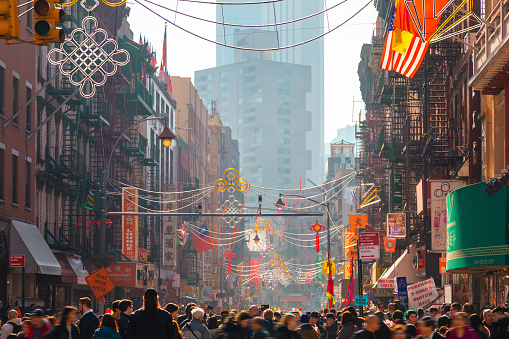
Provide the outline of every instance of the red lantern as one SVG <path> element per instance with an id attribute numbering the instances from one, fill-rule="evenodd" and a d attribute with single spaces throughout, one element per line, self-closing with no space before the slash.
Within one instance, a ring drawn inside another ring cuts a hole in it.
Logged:
<path id="1" fill-rule="evenodd" d="M 320 251 L 319 236 L 319 232 L 325 230 L 325 225 L 322 225 L 318 223 L 318 220 L 316 220 L 316 223 L 312 225 L 309 226 L 309 229 L 312 231 L 316 232 L 316 251 L 318 252 Z"/>
<path id="2" fill-rule="evenodd" d="M 231 273 L 231 259 L 235 257 L 235 253 L 229 252 L 228 251 L 225 255 L 225 256 L 228 260 L 228 273 Z"/>

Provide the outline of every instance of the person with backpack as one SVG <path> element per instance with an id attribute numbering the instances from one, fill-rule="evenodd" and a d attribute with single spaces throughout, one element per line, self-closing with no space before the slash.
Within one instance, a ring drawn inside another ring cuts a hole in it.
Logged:
<path id="1" fill-rule="evenodd" d="M 5 325 L 1 327 L 0 339 L 6 339 L 9 334 L 18 334 L 21 330 L 21 328 L 22 320 L 20 319 L 16 310 L 10 310 L 8 313 L 8 320 Z"/>
<path id="2" fill-rule="evenodd" d="M 184 323 L 181 329 L 184 334 L 184 338 L 189 339 L 211 339 L 210 331 L 203 323 L 204 314 L 204 310 L 200 308 L 196 308 L 192 310 L 191 316 L 192 314 L 192 319 L 190 322 Z"/>
<path id="3" fill-rule="evenodd" d="M 94 332 L 93 339 L 121 339 L 121 335 L 118 331 L 117 323 L 115 319 L 115 315 L 109 314 L 104 314 L 101 321 L 100 327 Z"/>

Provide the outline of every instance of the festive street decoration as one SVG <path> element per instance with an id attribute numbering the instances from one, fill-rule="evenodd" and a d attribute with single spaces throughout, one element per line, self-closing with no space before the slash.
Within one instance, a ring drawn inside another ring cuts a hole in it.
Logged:
<path id="1" fill-rule="evenodd" d="M 262 219 L 253 227 L 253 231 L 255 234 L 259 234 L 263 231 L 265 231 L 268 235 L 274 234 L 274 228 L 267 219 Z"/>
<path id="2" fill-rule="evenodd" d="M 83 228 L 88 229 L 93 225 L 95 224 L 98 228 L 101 227 L 100 222 L 101 221 L 91 221 L 87 219 L 80 219 L 77 224 L 78 228 Z M 106 223 L 105 227 L 106 229 L 110 227 L 112 224 L 112 223 L 109 219 L 105 219 Z"/>
<path id="3" fill-rule="evenodd" d="M 242 217 L 238 215 L 243 213 L 245 209 L 241 203 L 237 200 L 233 194 L 231 194 L 226 202 L 220 208 L 215 211 L 218 213 L 223 213 L 222 219 L 229 227 L 233 228 L 239 223 Z M 231 186 L 229 190 L 232 188 Z"/>
<path id="4" fill-rule="evenodd" d="M 235 257 L 235 253 L 229 252 L 228 251 L 225 255 L 225 258 L 229 259 L 228 260 L 228 272 L 230 275 L 231 271 L 231 259 Z"/>
<path id="5" fill-rule="evenodd" d="M 233 168 L 227 168 L 223 173 L 222 178 L 216 180 L 215 185 L 216 190 L 220 192 L 226 191 L 229 187 L 233 187 L 239 191 L 245 191 L 248 185 L 247 180 L 241 178 L 239 173 L 237 169 Z"/>
<path id="6" fill-rule="evenodd" d="M 60 73 L 68 77 L 70 82 L 76 86 L 80 86 L 80 93 L 83 97 L 88 98 L 93 97 L 96 92 L 96 87 L 104 85 L 108 77 L 116 73 L 118 66 L 124 66 L 129 62 L 130 58 L 129 54 L 126 50 L 118 49 L 118 44 L 114 39 L 108 38 L 108 34 L 104 29 L 98 28 L 98 23 L 96 18 L 91 16 L 86 16 L 82 21 L 81 27 L 73 30 L 70 37 L 65 39 L 59 48 L 55 48 L 49 51 L 48 56 L 48 60 L 51 64 L 59 66 Z M 91 10 L 95 8 L 94 5 Z"/>
<path id="7" fill-rule="evenodd" d="M 316 223 L 309 226 L 309 228 L 310 230 L 315 232 L 316 234 L 316 252 L 320 252 L 320 251 L 319 232 L 325 230 L 325 225 L 322 225 L 318 223 L 318 220 L 316 220 Z"/>

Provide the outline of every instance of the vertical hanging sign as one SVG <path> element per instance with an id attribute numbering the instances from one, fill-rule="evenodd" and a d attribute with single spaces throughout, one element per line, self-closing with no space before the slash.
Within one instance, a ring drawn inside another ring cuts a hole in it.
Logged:
<path id="1" fill-rule="evenodd" d="M 177 216 L 168 216 L 165 221 L 163 231 L 163 266 L 176 266 L 177 246 Z M 163 205 L 166 212 L 174 211 L 176 207 L 176 197 L 175 193 L 171 193 L 163 195 L 164 201 Z"/>
<path id="2" fill-rule="evenodd" d="M 138 217 L 135 215 L 122 215 L 122 251 L 123 255 L 133 261 L 138 261 Z M 122 212 L 138 212 L 138 193 L 136 188 L 122 188 Z"/>

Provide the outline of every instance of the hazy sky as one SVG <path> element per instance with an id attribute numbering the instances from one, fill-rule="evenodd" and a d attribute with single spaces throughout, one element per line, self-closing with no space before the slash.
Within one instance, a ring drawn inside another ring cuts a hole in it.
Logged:
<path id="1" fill-rule="evenodd" d="M 325 45 L 325 143 L 335 138 L 337 129 L 352 123 L 352 111 L 355 110 L 356 116 L 363 105 L 362 103 L 353 104 L 354 96 L 356 101 L 361 101 L 357 71 L 361 48 L 364 43 L 370 43 L 376 19 L 376 12 L 375 7 L 371 4 L 358 15 L 348 23 L 324 37 Z M 168 23 L 167 33 L 169 70 L 171 75 L 189 77 L 194 78 L 194 71 L 215 66 L 215 44 L 203 40 L 189 34 Z M 151 12 L 138 3 L 128 2 L 131 12 L 129 19 L 134 35 L 134 40 L 138 41 L 140 33 L 148 39 L 157 52 L 158 64 L 162 55 L 162 45 L 164 33 L 164 20 Z M 141 3 L 145 4 L 170 21 L 192 32 L 215 41 L 215 24 L 207 23 L 188 18 L 154 6 L 142 1 Z M 182 1 L 173 0 L 150 0 L 153 2 L 198 17 L 215 20 L 215 5 L 190 3 Z M 331 29 L 348 18 L 366 4 L 367 0 L 351 0 L 329 11 L 328 20 Z M 343 0 L 325 0 L 329 8 Z M 328 30 L 327 18 L 325 18 L 325 29 Z M 301 0 L 305 1 L 325 1 L 323 0 Z"/>

